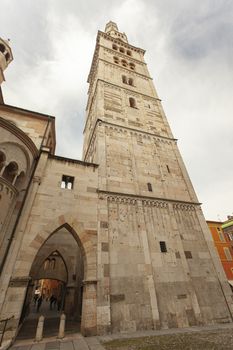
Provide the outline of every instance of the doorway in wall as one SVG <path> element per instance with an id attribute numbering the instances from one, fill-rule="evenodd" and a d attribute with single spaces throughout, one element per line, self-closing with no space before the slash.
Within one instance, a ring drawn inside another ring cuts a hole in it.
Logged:
<path id="1" fill-rule="evenodd" d="M 21 327 L 18 338 L 22 339 L 35 337 L 36 328 L 39 316 L 42 315 L 45 317 L 44 330 L 44 336 L 56 336 L 58 333 L 59 324 L 61 313 L 65 313 L 66 317 L 66 333 L 79 332 L 81 319 L 82 307 L 82 292 L 83 270 L 83 258 L 78 243 L 71 233 L 64 227 L 63 227 L 51 235 L 39 250 L 32 264 L 30 274 L 30 281 L 27 290 L 20 321 Z"/>

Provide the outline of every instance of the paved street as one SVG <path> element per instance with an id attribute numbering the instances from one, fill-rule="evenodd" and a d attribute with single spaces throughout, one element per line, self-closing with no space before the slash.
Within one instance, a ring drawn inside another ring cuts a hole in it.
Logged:
<path id="1" fill-rule="evenodd" d="M 113 335 L 101 337 L 101 342 L 104 342 L 104 346 L 106 350 L 228 350 L 233 349 L 233 323 L 203 327 L 196 327 L 181 329 L 173 329 L 157 331 L 148 331 L 129 334 Z"/>
<path id="2" fill-rule="evenodd" d="M 51 310 L 49 305 L 49 301 L 44 300 L 38 313 L 36 310 L 36 307 L 32 301 L 30 307 L 30 312 L 24 321 L 22 326 L 17 337 L 17 340 L 31 339 L 31 338 L 35 337 L 38 320 L 39 316 L 41 315 L 45 316 L 44 329 L 44 337 L 50 337 L 54 336 L 55 337 L 58 333 L 60 318 L 61 312 L 57 311 L 56 305 Z M 74 333 L 78 333 L 80 330 L 80 323 L 67 319 L 66 322 L 66 334 Z"/>
<path id="3" fill-rule="evenodd" d="M 14 345 L 9 349 L 14 350 L 104 350 L 104 347 L 100 343 L 97 337 L 93 337 L 85 338 L 78 334 L 66 337 L 64 340 L 58 340 L 54 337 L 45 339 L 45 340 L 38 343 L 31 341 L 33 340 L 23 341 L 16 341 Z"/>
<path id="4" fill-rule="evenodd" d="M 202 327 L 196 327 L 181 329 L 170 329 L 158 331 L 142 331 L 134 333 L 121 333 L 95 337 L 82 337 L 79 333 L 67 335 L 63 340 L 58 340 L 54 337 L 46 338 L 39 343 L 36 343 L 31 340 L 17 340 L 10 350 L 106 350 L 104 349 L 111 350 L 111 349 L 118 350 L 155 350 L 210 350 L 224 350 L 233 349 L 233 323 L 227 324 Z"/>

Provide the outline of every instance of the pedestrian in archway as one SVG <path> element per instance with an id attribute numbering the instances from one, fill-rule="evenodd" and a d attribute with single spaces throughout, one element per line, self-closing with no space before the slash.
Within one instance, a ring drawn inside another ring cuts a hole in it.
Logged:
<path id="1" fill-rule="evenodd" d="M 57 304 L 56 303 L 56 297 L 52 294 L 50 298 L 50 310 L 54 309 L 53 308 L 53 305 Z"/>
<path id="2" fill-rule="evenodd" d="M 43 301 L 43 298 L 41 294 L 37 301 L 37 312 L 39 312 L 39 310 Z"/>
<path id="3" fill-rule="evenodd" d="M 60 295 L 57 300 L 57 310 L 60 311 L 61 307 L 62 300 Z"/>
<path id="4" fill-rule="evenodd" d="M 39 289 L 36 288 L 33 299 L 34 301 L 34 305 L 38 304 L 37 303 L 37 301 L 40 295 L 40 293 Z"/>

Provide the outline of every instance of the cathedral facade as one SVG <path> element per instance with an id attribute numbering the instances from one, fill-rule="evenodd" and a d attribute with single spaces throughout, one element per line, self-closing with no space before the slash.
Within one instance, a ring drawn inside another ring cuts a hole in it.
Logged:
<path id="1" fill-rule="evenodd" d="M 55 117 L 4 104 L 3 98 L 0 105 L 0 281 L 0 319 L 13 316 L 8 325 L 6 336 L 13 339 L 30 311 L 31 298 L 40 281 L 45 281 L 40 293 L 50 293 L 48 288 L 55 288 L 61 299 L 61 306 L 67 316 L 80 322 L 82 335 L 92 335 L 113 332 L 182 327 L 217 323 L 232 322 L 233 304 L 232 294 L 223 271 L 197 198 L 168 123 L 158 96 L 144 60 L 145 51 L 128 43 L 127 36 L 119 31 L 115 23 L 109 22 L 104 30 L 97 33 L 96 46 L 88 79 L 89 86 L 82 161 L 55 155 Z M 5 69 L 13 58 L 8 42 L 1 40 L 0 51 L 1 78 Z"/>

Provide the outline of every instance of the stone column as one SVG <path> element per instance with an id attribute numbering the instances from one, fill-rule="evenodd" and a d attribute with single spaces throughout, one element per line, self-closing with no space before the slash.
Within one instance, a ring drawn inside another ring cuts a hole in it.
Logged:
<path id="1" fill-rule="evenodd" d="M 66 316 L 63 312 L 63 314 L 61 314 L 60 318 L 59 331 L 58 335 L 58 339 L 63 339 L 65 335 L 65 328 Z"/>
<path id="2" fill-rule="evenodd" d="M 97 261 L 97 275 L 98 279 L 97 294 L 98 297 L 97 302 L 97 325 L 98 323 L 97 332 L 99 334 L 105 334 L 109 332 L 111 327 L 110 301 L 110 279 L 109 242 L 108 201 L 107 197 L 103 195 L 100 195 L 99 199 L 98 218 L 99 216 L 98 238 Z"/>
<path id="3" fill-rule="evenodd" d="M 3 174 L 6 167 L 6 164 L 4 164 L 0 172 L 0 176 L 2 176 L 2 174 Z"/>
<path id="4" fill-rule="evenodd" d="M 149 291 L 151 308 L 153 321 L 154 329 L 156 329 L 160 328 L 160 321 L 158 305 L 156 292 L 152 268 L 152 264 L 149 246 L 147 234 L 147 231 L 144 219 L 143 208 L 141 199 L 137 201 L 138 205 L 138 223 L 140 223 L 140 233 L 142 240 L 143 250 L 145 259 L 145 263 L 147 267 L 147 275 L 146 277 L 148 289 Z"/>
<path id="5" fill-rule="evenodd" d="M 43 336 L 44 319 L 44 317 L 42 314 L 39 318 L 37 327 L 35 341 L 38 342 L 42 340 Z"/>
<path id="6" fill-rule="evenodd" d="M 86 280 L 84 281 L 83 282 L 83 299 L 82 308 L 81 329 L 81 333 L 85 336 L 92 336 L 97 334 L 97 321 L 96 302 L 96 298 L 97 280 Z"/>

